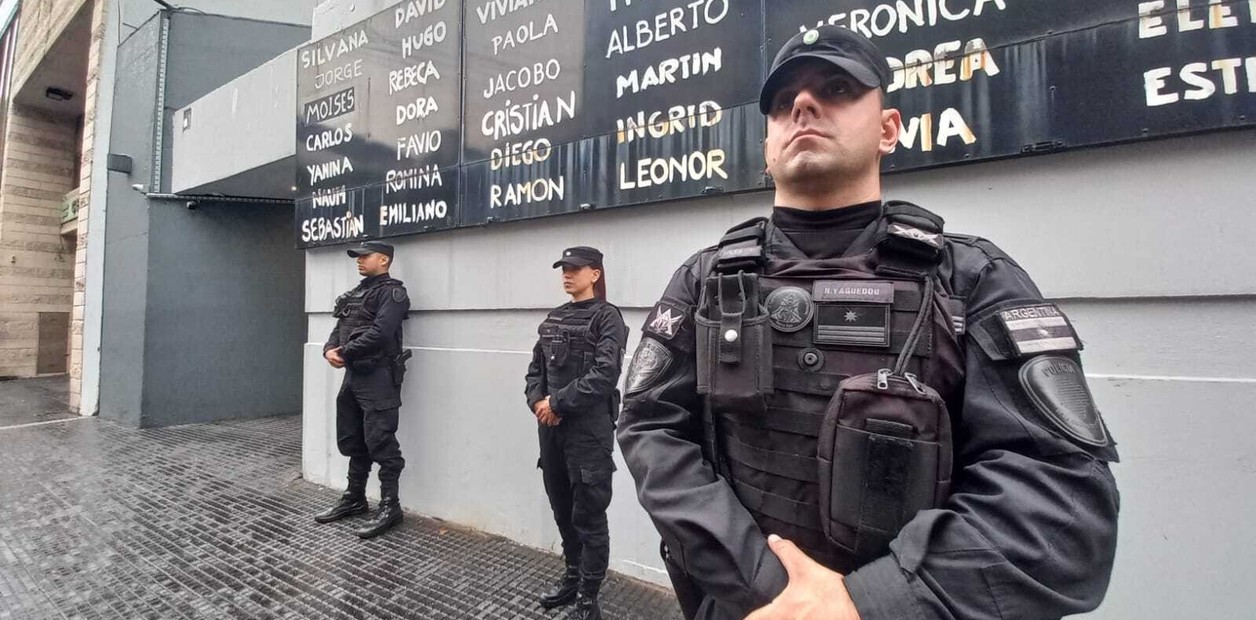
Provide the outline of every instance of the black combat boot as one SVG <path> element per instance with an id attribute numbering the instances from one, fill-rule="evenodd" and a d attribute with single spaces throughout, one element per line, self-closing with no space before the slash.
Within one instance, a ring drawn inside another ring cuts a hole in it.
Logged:
<path id="1" fill-rule="evenodd" d="M 563 620 L 602 620 L 603 617 L 601 612 L 597 593 L 596 591 L 591 595 L 587 595 L 582 591 L 577 595 L 574 606 L 567 614 Z"/>
<path id="2" fill-rule="evenodd" d="M 579 566 L 567 565 L 564 573 L 555 584 L 554 588 L 541 596 L 538 601 L 545 610 L 569 604 L 576 598 L 580 582 Z"/>
<path id="3" fill-rule="evenodd" d="M 325 511 L 315 515 L 314 520 L 319 523 L 330 523 L 351 516 L 363 514 L 369 511 L 369 505 L 364 493 L 365 489 L 365 482 L 358 483 L 350 480 L 349 486 L 337 504 Z"/>
<path id="4" fill-rule="evenodd" d="M 363 539 L 369 539 L 382 534 L 403 521 L 403 513 L 395 491 L 394 494 L 382 495 L 378 510 L 373 519 L 364 527 L 357 530 L 356 535 Z"/>

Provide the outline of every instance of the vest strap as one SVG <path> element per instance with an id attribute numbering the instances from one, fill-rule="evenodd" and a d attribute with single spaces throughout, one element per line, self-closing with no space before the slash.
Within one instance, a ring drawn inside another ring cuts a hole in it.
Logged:
<path id="1" fill-rule="evenodd" d="M 943 233 L 944 221 L 941 217 L 913 204 L 902 201 L 891 201 L 884 204 L 880 227 L 876 236 L 878 259 L 877 274 L 904 276 L 914 279 L 921 279 L 933 275 L 942 261 L 945 242 Z"/>
<path id="2" fill-rule="evenodd" d="M 748 303 L 758 304 L 757 299 L 748 300 L 745 278 L 754 277 L 746 274 L 733 273 L 718 276 L 717 284 L 719 305 L 720 327 L 718 350 L 718 361 L 723 364 L 739 364 L 742 359 L 743 322 L 746 317 Z"/>
<path id="3" fill-rule="evenodd" d="M 729 230 L 720 240 L 714 262 L 714 271 L 723 274 L 732 274 L 741 271 L 756 272 L 761 270 L 766 261 L 764 247 L 767 218 L 760 217 L 749 220 Z"/>
<path id="4" fill-rule="evenodd" d="M 734 436 L 730 436 L 726 443 L 728 455 L 736 462 L 753 468 L 763 472 L 805 482 L 819 483 L 818 465 L 815 458 L 783 453 L 752 446 L 742 442 Z"/>
<path id="5" fill-rule="evenodd" d="M 810 530 L 821 531 L 818 506 L 799 502 L 785 497 L 762 491 L 738 480 L 734 482 L 735 492 L 747 508 L 786 523 Z"/>

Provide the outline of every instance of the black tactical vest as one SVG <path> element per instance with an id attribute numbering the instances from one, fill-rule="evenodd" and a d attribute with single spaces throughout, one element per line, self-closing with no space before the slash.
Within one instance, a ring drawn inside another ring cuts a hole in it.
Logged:
<path id="1" fill-rule="evenodd" d="M 906 425 L 883 457 L 860 455 L 846 461 L 881 468 L 865 476 L 853 476 L 863 486 L 881 485 L 881 489 L 838 489 L 836 498 L 820 487 L 849 479 L 843 472 L 821 471 L 817 448 L 831 400 L 843 379 L 893 368 L 921 311 L 926 278 L 936 278 L 936 253 L 901 245 L 899 237 L 886 241 L 892 223 L 884 214 L 843 258 L 816 260 L 780 260 L 762 253 L 762 222 L 758 234 L 735 229 L 723 240 L 697 316 L 699 392 L 706 394 L 709 455 L 764 531 L 791 539 L 817 561 L 845 574 L 885 549 L 864 549 L 858 554 L 834 544 L 822 527 L 820 501 L 855 503 L 854 511 L 888 497 L 888 506 L 868 506 L 864 520 L 895 512 L 895 484 L 910 471 L 914 438 Z M 957 412 L 964 375 L 963 357 L 951 315 L 962 312 L 941 286 L 929 286 L 934 310 L 920 330 L 907 365 L 907 376 L 935 390 Z M 875 450 L 875 444 L 862 442 L 862 428 L 853 430 L 859 452 Z M 950 480 L 949 444 L 939 474 Z M 733 317 L 742 301 L 747 312 L 740 321 Z M 941 249 L 940 219 L 934 233 Z M 739 366 L 733 377 L 717 376 Z M 901 522 L 885 525 L 896 532 Z M 893 449 L 906 443 L 905 452 Z"/>
<path id="2" fill-rule="evenodd" d="M 598 334 L 592 333 L 591 323 L 605 302 L 596 302 L 585 307 L 568 304 L 552 310 L 538 328 L 541 346 L 546 357 L 546 381 L 552 390 L 563 387 L 581 377 L 594 366 Z"/>
<path id="3" fill-rule="evenodd" d="M 375 320 L 378 309 L 378 303 L 371 307 L 366 303 L 372 294 L 382 287 L 400 286 L 401 282 L 391 278 L 382 278 L 367 285 L 360 285 L 336 298 L 332 317 L 338 319 L 337 327 L 339 342 L 347 343 L 354 337 L 371 326 Z M 365 360 L 359 360 L 357 365 L 374 364 L 383 359 L 392 359 L 401 352 L 401 336 L 399 332 L 394 337 L 386 339 L 384 349 L 377 355 Z"/>

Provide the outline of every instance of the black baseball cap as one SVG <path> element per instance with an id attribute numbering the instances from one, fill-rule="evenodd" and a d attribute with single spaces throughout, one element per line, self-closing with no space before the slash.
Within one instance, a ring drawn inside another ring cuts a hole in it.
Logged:
<path id="1" fill-rule="evenodd" d="M 579 267 L 586 266 L 600 266 L 603 262 L 603 254 L 598 250 L 594 248 L 586 246 L 576 246 L 564 250 L 561 258 L 553 264 L 554 269 L 564 265 L 570 265 Z"/>
<path id="2" fill-rule="evenodd" d="M 804 59 L 813 58 L 826 60 L 849 74 L 856 80 L 868 88 L 886 88 L 891 81 L 891 69 L 883 54 L 871 40 L 859 33 L 842 27 L 826 25 L 800 33 L 790 38 L 778 52 L 761 90 L 759 105 L 761 113 L 768 114 L 772 98 L 790 68 Z"/>
<path id="3" fill-rule="evenodd" d="M 372 253 L 379 253 L 384 254 L 391 258 L 394 256 L 394 247 L 390 244 L 380 241 L 365 241 L 355 247 L 349 248 L 347 251 L 348 256 L 356 258 L 360 256 Z"/>

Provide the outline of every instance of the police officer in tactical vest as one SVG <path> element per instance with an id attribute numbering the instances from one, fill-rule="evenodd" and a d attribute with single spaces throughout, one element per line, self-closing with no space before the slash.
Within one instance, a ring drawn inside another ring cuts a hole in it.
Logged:
<path id="1" fill-rule="evenodd" d="M 340 453 L 349 457 L 348 486 L 339 503 L 314 518 L 318 523 L 327 523 L 368 512 L 369 508 L 364 492 L 373 462 L 378 464 L 381 496 L 377 514 L 355 534 L 364 539 L 378 536 L 402 521 L 403 515 L 398 498 L 398 480 L 405 463 L 395 434 L 398 426 L 401 387 L 409 352 L 402 349 L 402 321 L 406 320 L 411 303 L 402 281 L 391 278 L 388 272 L 395 252 L 391 245 L 380 241 L 368 241 L 348 250 L 348 255 L 356 259 L 359 273 L 363 278 L 355 288 L 337 298 L 333 314 L 337 323 L 324 347 L 324 357 L 333 368 L 345 368 L 344 380 L 337 398 L 337 443 Z"/>
<path id="2" fill-rule="evenodd" d="M 629 369 L 618 439 L 643 503 L 662 537 L 664 560 L 687 618 L 814 619 L 964 619 L 1057 618 L 1094 609 L 1104 597 L 1114 557 L 1119 496 L 1108 467 L 1118 454 L 1089 392 L 1080 364 L 1081 341 L 1065 314 L 1045 299 L 1018 264 L 987 239 L 943 233 L 943 218 L 910 203 L 882 200 L 880 159 L 896 148 L 901 114 L 883 104 L 891 73 L 884 56 L 868 39 L 843 28 L 823 27 L 791 37 L 777 55 L 760 94 L 760 110 L 767 116 L 766 163 L 776 187 L 773 214 L 736 227 L 681 266 L 645 322 L 643 338 Z"/>
<path id="3" fill-rule="evenodd" d="M 606 512 L 612 497 L 614 427 L 619 409 L 618 385 L 628 332 L 619 310 L 607 301 L 603 254 L 592 247 L 569 247 L 553 266 L 562 269 L 563 288 L 572 300 L 550 312 L 539 328 L 539 336 L 525 380 L 525 396 L 539 424 L 540 457 L 538 465 L 561 538 L 566 570 L 552 590 L 540 596 L 540 603 L 546 610 L 575 602 L 567 620 L 597 620 L 602 617 L 597 597 L 609 563 L 609 532 Z"/>

